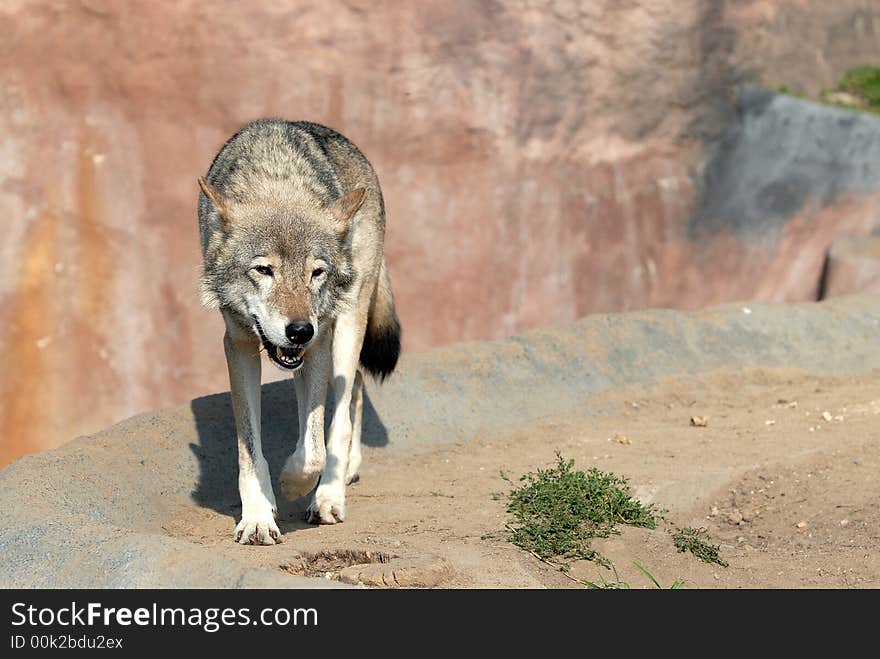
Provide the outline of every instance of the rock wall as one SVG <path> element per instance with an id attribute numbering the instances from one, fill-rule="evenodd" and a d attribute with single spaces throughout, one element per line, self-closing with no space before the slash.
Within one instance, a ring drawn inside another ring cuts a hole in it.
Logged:
<path id="1" fill-rule="evenodd" d="M 868 236 L 843 236 L 835 240 L 829 249 L 822 282 L 822 297 L 827 298 L 852 294 L 856 292 L 866 292 L 880 295 L 880 235 Z"/>
<path id="2" fill-rule="evenodd" d="M 860 189 L 787 209 L 768 243 L 745 240 L 720 217 L 709 232 L 694 233 L 694 214 L 705 211 L 704 166 L 718 155 L 715 145 L 736 123 L 734 91 L 744 80 L 807 89 L 829 84 L 848 66 L 880 60 L 880 7 L 865 0 L 816 0 L 517 2 L 234 2 L 116 3 L 96 1 L 11 0 L 0 8 L 0 262 L 0 464 L 138 412 L 227 388 L 218 315 L 200 309 L 194 287 L 199 268 L 195 182 L 224 140 L 243 122 L 273 114 L 328 123 L 351 137 L 372 160 L 384 185 L 389 218 L 387 252 L 408 351 L 458 340 L 502 337 L 527 328 L 569 321 L 590 312 L 658 305 L 691 308 L 734 298 L 809 299 L 814 260 L 799 260 L 804 242 L 821 251 L 840 231 L 862 232 L 877 223 L 876 199 Z"/>

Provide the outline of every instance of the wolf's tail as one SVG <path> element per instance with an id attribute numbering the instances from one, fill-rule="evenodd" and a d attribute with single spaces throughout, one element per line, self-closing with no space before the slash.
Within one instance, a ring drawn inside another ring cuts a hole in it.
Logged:
<path id="1" fill-rule="evenodd" d="M 370 306 L 365 334 L 360 356 L 360 363 L 364 369 L 381 382 L 395 369 L 400 354 L 401 340 L 401 329 L 395 308 L 389 275 L 383 257 L 376 288 Z"/>

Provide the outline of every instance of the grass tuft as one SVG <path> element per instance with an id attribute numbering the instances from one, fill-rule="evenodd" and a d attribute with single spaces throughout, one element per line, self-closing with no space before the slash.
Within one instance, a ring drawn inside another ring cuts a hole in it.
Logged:
<path id="1" fill-rule="evenodd" d="M 847 92 L 864 100 L 870 109 L 880 110 L 880 68 L 871 66 L 864 66 L 850 69 L 846 72 L 838 85 L 838 90 Z"/>
<path id="2" fill-rule="evenodd" d="M 652 505 L 643 505 L 629 494 L 628 481 L 624 478 L 592 468 L 587 472 L 573 470 L 574 461 L 565 459 L 557 452 L 557 464 L 551 468 L 528 473 L 520 478 L 521 485 L 509 493 L 508 512 L 514 515 L 515 523 L 508 526 L 509 541 L 545 561 L 574 560 L 593 560 L 604 565 L 609 565 L 608 561 L 589 546 L 592 539 L 618 533 L 614 526 L 621 524 L 654 529 L 663 512 Z"/>
<path id="3" fill-rule="evenodd" d="M 620 579 L 616 569 L 612 564 L 611 569 L 613 569 L 615 580 L 611 582 L 600 576 L 601 583 L 597 583 L 588 581 L 581 582 L 590 589 L 631 589 L 630 584 Z M 656 589 L 663 589 L 657 579 L 645 568 L 638 563 L 634 562 L 634 566 L 642 572 L 654 585 Z M 684 580 L 677 580 L 672 583 L 668 589 L 683 589 L 685 584 Z"/>
<path id="4" fill-rule="evenodd" d="M 724 567 L 728 567 L 729 563 L 721 558 L 719 553 L 720 549 L 720 545 L 713 545 L 702 538 L 704 537 L 708 538 L 708 532 L 705 528 L 697 529 L 689 527 L 677 528 L 673 533 L 673 541 L 678 552 L 683 553 L 688 551 L 704 562 L 711 564 L 714 563 Z"/>
<path id="5" fill-rule="evenodd" d="M 819 100 L 824 103 L 830 105 L 856 111 L 864 111 L 880 114 L 880 67 L 872 66 L 862 66 L 847 70 L 837 84 L 831 90 L 825 89 L 820 93 Z M 801 98 L 806 98 L 803 94 L 794 91 L 787 85 L 783 84 L 776 87 L 777 92 Z"/>

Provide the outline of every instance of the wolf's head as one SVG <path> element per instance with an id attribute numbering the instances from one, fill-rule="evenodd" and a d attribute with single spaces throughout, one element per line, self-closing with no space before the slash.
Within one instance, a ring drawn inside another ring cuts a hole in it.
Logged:
<path id="1" fill-rule="evenodd" d="M 302 365 L 304 354 L 347 302 L 347 294 L 353 281 L 350 244 L 347 238 L 352 219 L 363 202 L 367 191 L 360 187 L 328 205 L 241 204 L 226 198 L 202 177 L 198 184 L 216 212 L 216 223 L 206 246 L 204 273 L 199 283 L 204 305 L 236 314 L 238 320 L 256 333 L 274 363 L 284 369 L 295 370 Z"/>

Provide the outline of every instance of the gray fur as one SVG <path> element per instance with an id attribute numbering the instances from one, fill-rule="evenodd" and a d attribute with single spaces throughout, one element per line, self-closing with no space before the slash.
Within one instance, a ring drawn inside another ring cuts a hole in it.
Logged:
<path id="1" fill-rule="evenodd" d="M 297 380 L 301 438 L 281 477 L 287 495 L 303 496 L 320 481 L 309 512 L 314 520 L 329 524 L 345 519 L 344 485 L 356 477 L 360 461 L 360 366 L 382 380 L 394 370 L 400 349 L 400 331 L 383 250 L 385 222 L 383 198 L 376 175 L 363 154 L 341 134 L 318 124 L 262 118 L 245 126 L 222 147 L 201 183 L 198 210 L 204 269 L 199 286 L 204 304 L 221 309 L 226 325 L 225 344 L 239 445 L 239 482 L 243 511 L 235 536 L 241 543 L 273 544 L 282 540 L 274 518 L 276 505 L 260 443 L 259 411 L 260 343 L 278 367 L 304 372 Z M 328 383 L 332 383 L 336 410 L 325 452 L 323 410 Z M 315 335 L 301 344 L 290 328 L 310 322 Z"/>

